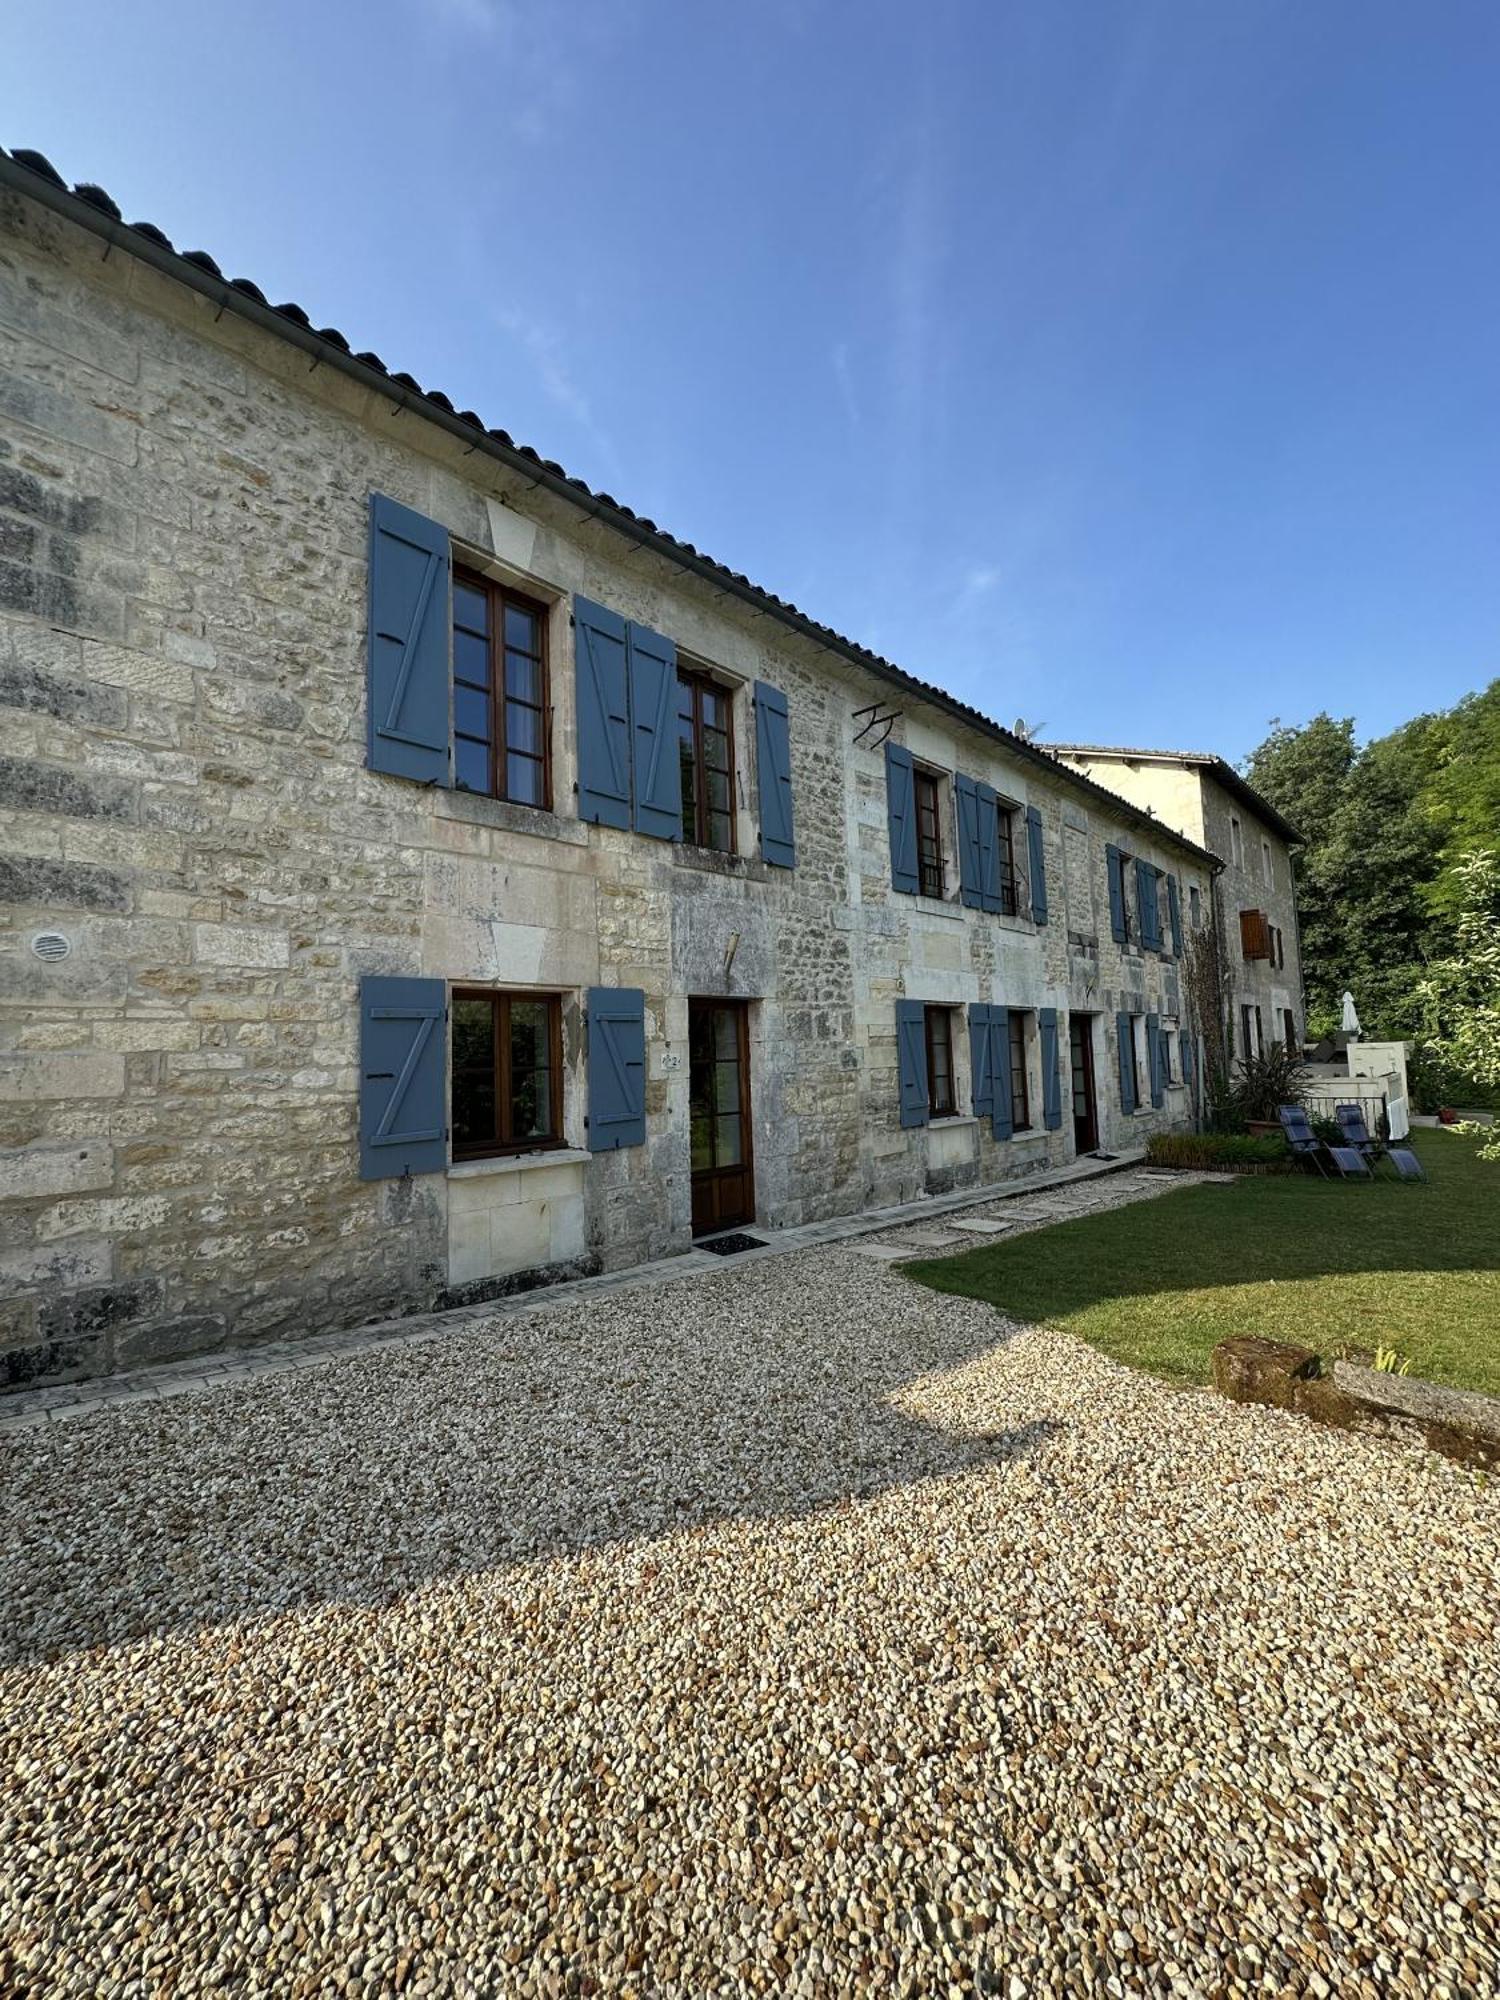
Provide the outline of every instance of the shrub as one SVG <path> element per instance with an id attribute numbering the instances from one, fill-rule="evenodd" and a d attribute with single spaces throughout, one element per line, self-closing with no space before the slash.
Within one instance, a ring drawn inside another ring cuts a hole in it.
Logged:
<path id="1" fill-rule="evenodd" d="M 1220 1133 L 1173 1133 L 1153 1136 L 1147 1143 L 1147 1165 L 1170 1168 L 1206 1170 L 1237 1169 L 1277 1170 L 1291 1166 L 1291 1157 L 1284 1138 L 1278 1135 L 1259 1137 Z"/>
<path id="2" fill-rule="evenodd" d="M 1299 1054 L 1279 1042 L 1271 1042 L 1259 1053 L 1242 1055 L 1239 1060 L 1234 1095 L 1239 1114 L 1246 1120 L 1275 1121 L 1282 1105 L 1300 1105 L 1303 1101 L 1307 1072 Z"/>

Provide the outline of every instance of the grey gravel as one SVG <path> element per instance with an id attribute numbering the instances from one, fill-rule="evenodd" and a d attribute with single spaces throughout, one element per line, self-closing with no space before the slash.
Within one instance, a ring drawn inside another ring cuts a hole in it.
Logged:
<path id="1" fill-rule="evenodd" d="M 1493 1994 L 1500 1991 L 1500 1520 L 1494 1495 L 1442 1461 L 1163 1387 L 1058 1334 L 1012 1328 L 985 1307 L 928 1293 L 854 1249 L 795 1253 L 697 1281 L 582 1299 L 426 1342 L 18 1433 L 7 1441 L 0 1991 L 30 1994 L 1007 1994 Z"/>

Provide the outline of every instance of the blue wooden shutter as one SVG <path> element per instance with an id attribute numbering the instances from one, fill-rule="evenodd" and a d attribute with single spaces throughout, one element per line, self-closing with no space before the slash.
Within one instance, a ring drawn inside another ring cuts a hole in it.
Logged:
<path id="1" fill-rule="evenodd" d="M 1112 845 L 1106 845 L 1106 856 L 1111 935 L 1115 942 L 1124 945 L 1128 940 L 1127 935 L 1124 893 L 1124 857 L 1119 849 Z"/>
<path id="2" fill-rule="evenodd" d="M 369 768 L 429 784 L 446 785 L 451 777 L 449 539 L 444 528 L 385 496 L 372 493 L 369 512 L 367 688 L 367 761 Z"/>
<path id="3" fill-rule="evenodd" d="M 1043 1125 L 1048 1130 L 1059 1130 L 1062 1124 L 1061 1085 L 1058 1063 L 1058 1022 L 1056 1008 L 1043 1008 L 1038 1013 L 1040 1040 L 1043 1095 Z"/>
<path id="4" fill-rule="evenodd" d="M 1045 925 L 1048 917 L 1043 831 L 1040 810 L 1032 804 L 1026 810 L 1030 873 L 1031 912 L 1035 924 Z"/>
<path id="5" fill-rule="evenodd" d="M 998 798 L 994 789 L 982 781 L 977 781 L 975 788 L 978 809 L 980 876 L 980 906 L 985 912 L 999 914 L 1001 909 L 1000 868 L 998 834 Z"/>
<path id="6" fill-rule="evenodd" d="M 631 824 L 630 733 L 625 621 L 617 614 L 578 596 L 573 600 L 577 726 L 579 817 L 585 821 L 625 830 Z"/>
<path id="7" fill-rule="evenodd" d="M 588 1148 L 596 1153 L 645 1143 L 645 1059 L 644 992 L 628 988 L 593 988 L 587 992 L 588 1084 Z"/>
<path id="8" fill-rule="evenodd" d="M 672 641 L 633 622 L 627 627 L 627 644 L 632 756 L 633 814 L 635 831 L 660 840 L 682 839 L 681 768 L 678 745 L 676 648 Z"/>
<path id="9" fill-rule="evenodd" d="M 441 980 L 367 976 L 360 980 L 360 1085 L 359 1106 L 360 1178 L 368 1180 L 439 1171 L 447 1166 L 446 995 Z"/>
<path id="10" fill-rule="evenodd" d="M 912 754 L 902 746 L 887 741 L 885 748 L 888 818 L 893 888 L 900 893 L 917 894 L 919 889 L 914 772 Z"/>
<path id="11" fill-rule="evenodd" d="M 960 901 L 969 908 L 982 908 L 982 863 L 979 823 L 979 806 L 976 783 L 973 779 L 961 774 L 954 774 L 954 789 L 957 807 Z"/>
<path id="12" fill-rule="evenodd" d="M 994 1087 L 990 1033 L 991 1007 L 986 1003 L 971 1003 L 968 1008 L 972 1097 L 972 1110 L 976 1117 L 992 1116 Z"/>
<path id="13" fill-rule="evenodd" d="M 764 682 L 755 682 L 754 691 L 762 857 L 770 865 L 787 868 L 795 867 L 795 850 L 788 703 L 784 692 Z"/>
<path id="14" fill-rule="evenodd" d="M 899 1109 L 901 1127 L 925 1126 L 929 1117 L 924 1009 L 922 1002 L 903 999 L 896 1001 Z"/>
<path id="15" fill-rule="evenodd" d="M 1173 956 L 1180 958 L 1183 953 L 1180 892 L 1178 878 L 1174 875 L 1167 878 L 1169 923 Z"/>
<path id="16" fill-rule="evenodd" d="M 990 1019 L 991 1059 L 994 1087 L 992 1122 L 993 1136 L 998 1140 L 1009 1139 L 1013 1133 L 1013 1102 L 1011 1078 L 1009 1032 L 1010 1009 L 999 1006 L 991 1008 Z"/>
<path id="17" fill-rule="evenodd" d="M 1146 1017 L 1145 1032 L 1147 1050 L 1151 1105 L 1155 1110 L 1162 1107 L 1164 1090 L 1161 1057 L 1159 1016 L 1152 1014 Z"/>
<path id="18" fill-rule="evenodd" d="M 1144 949 L 1153 950 L 1159 948 L 1160 941 L 1156 915 L 1156 872 L 1152 864 L 1142 859 L 1137 859 L 1135 865 L 1139 941 Z"/>
<path id="19" fill-rule="evenodd" d="M 1120 1011 L 1116 1017 L 1118 1067 L 1122 1110 L 1127 1113 L 1136 1112 L 1138 1104 L 1133 1037 L 1132 1015 Z"/>

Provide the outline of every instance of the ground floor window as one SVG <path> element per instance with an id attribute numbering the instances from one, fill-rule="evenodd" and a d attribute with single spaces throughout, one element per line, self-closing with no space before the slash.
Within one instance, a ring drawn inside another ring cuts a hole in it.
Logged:
<path id="1" fill-rule="evenodd" d="M 1122 1090 L 1122 1109 L 1134 1113 L 1139 1107 L 1139 1075 L 1135 1016 L 1121 1016 L 1119 1029 L 1122 1040 L 1120 1059 Z"/>
<path id="2" fill-rule="evenodd" d="M 454 1157 L 475 1157 L 525 1150 L 559 1142 L 561 1131 L 561 1009 L 558 997 L 457 990 L 452 999 L 452 1128 Z"/>
<path id="3" fill-rule="evenodd" d="M 1261 1008 L 1257 1005 L 1241 1005 L 1241 1054 L 1244 1058 L 1264 1054 L 1264 1040 Z"/>
<path id="4" fill-rule="evenodd" d="M 956 1095 L 954 1077 L 951 1010 L 943 1007 L 926 1007 L 924 1015 L 929 1111 L 932 1118 L 954 1116 L 956 1111 Z"/>
<path id="5" fill-rule="evenodd" d="M 1174 1083 L 1173 1062 L 1173 1046 L 1174 1034 L 1170 1023 L 1164 1021 L 1158 1029 L 1158 1039 L 1160 1080 L 1163 1086 L 1170 1086 Z"/>
<path id="6" fill-rule="evenodd" d="M 1297 1035 L 1294 1013 L 1289 1009 L 1283 1011 L 1283 1031 L 1285 1044 L 1288 1051 L 1295 1056 L 1299 1053 L 1299 1043 Z"/>
<path id="7" fill-rule="evenodd" d="M 1026 1017 L 1023 1011 L 1011 1009 L 1008 1018 L 1008 1046 L 1010 1069 L 1013 1131 L 1028 1130 L 1031 1124 L 1026 1053 Z"/>

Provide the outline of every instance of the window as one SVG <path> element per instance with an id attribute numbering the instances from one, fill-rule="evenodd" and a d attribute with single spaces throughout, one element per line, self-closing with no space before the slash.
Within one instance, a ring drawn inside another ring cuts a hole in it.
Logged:
<path id="1" fill-rule="evenodd" d="M 1164 1021 L 1158 1027 L 1158 1061 L 1160 1082 L 1164 1088 L 1174 1085 L 1173 1064 L 1173 1044 L 1174 1036 L 1172 1028 Z"/>
<path id="2" fill-rule="evenodd" d="M 1263 875 L 1267 885 L 1274 887 L 1275 881 L 1275 875 L 1272 851 L 1269 841 L 1263 838 L 1261 843 Z"/>
<path id="3" fill-rule="evenodd" d="M 550 803 L 544 607 L 491 580 L 470 573 L 456 572 L 453 585 L 454 783 L 460 789 L 547 809 Z"/>
<path id="4" fill-rule="evenodd" d="M 944 883 L 938 779 L 931 773 L 918 769 L 914 775 L 917 832 L 919 894 L 941 900 Z"/>
<path id="5" fill-rule="evenodd" d="M 1241 1056 L 1259 1055 L 1264 1053 L 1264 1043 L 1261 1008 L 1257 1005 L 1241 1005 Z"/>
<path id="6" fill-rule="evenodd" d="M 1122 1109 L 1132 1112 L 1139 1108 L 1139 1074 L 1135 1016 L 1121 1016 L 1120 1031 L 1123 1044 L 1120 1056 L 1120 1064 L 1122 1079 Z M 1123 1093 L 1128 1083 L 1128 1099 Z"/>
<path id="7" fill-rule="evenodd" d="M 1013 1009 L 1009 1012 L 1008 1025 L 1013 1131 L 1028 1130 L 1031 1126 L 1026 1053 L 1026 1018 L 1023 1012 Z"/>
<path id="8" fill-rule="evenodd" d="M 678 672 L 678 728 L 682 802 L 682 840 L 687 843 L 730 854 L 735 851 L 732 692 L 701 673 Z"/>
<path id="9" fill-rule="evenodd" d="M 1237 816 L 1231 815 L 1230 822 L 1231 860 L 1236 867 L 1244 867 L 1244 849 L 1241 822 Z"/>
<path id="10" fill-rule="evenodd" d="M 1196 929 L 1202 926 L 1201 900 L 1199 888 L 1195 885 L 1189 885 L 1189 900 L 1190 922 L 1192 928 Z"/>
<path id="11" fill-rule="evenodd" d="M 997 805 L 998 853 L 1001 914 L 1016 916 L 1019 902 L 1014 839 L 1015 812 L 1003 801 Z"/>
<path id="12" fill-rule="evenodd" d="M 561 1130 L 561 1068 L 560 1003 L 556 997 L 455 990 L 452 1003 L 452 1122 L 454 1158 L 485 1156 L 559 1143 Z"/>
<path id="13" fill-rule="evenodd" d="M 1286 1048 L 1294 1057 L 1300 1053 L 1294 1013 L 1289 1009 L 1283 1011 L 1283 1035 Z"/>
<path id="14" fill-rule="evenodd" d="M 927 1007 L 924 1014 L 929 1113 L 934 1118 L 954 1116 L 956 1109 L 952 1043 L 951 1010 L 940 1007 Z"/>

